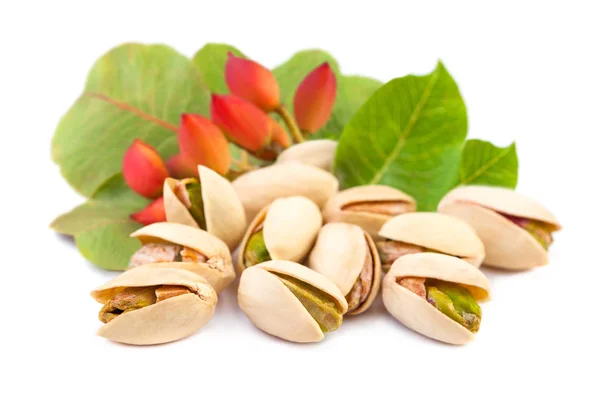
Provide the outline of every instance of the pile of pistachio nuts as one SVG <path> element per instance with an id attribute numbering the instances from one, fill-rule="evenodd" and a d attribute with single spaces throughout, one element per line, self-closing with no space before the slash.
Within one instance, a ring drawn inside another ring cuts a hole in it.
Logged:
<path id="1" fill-rule="evenodd" d="M 482 186 L 462 186 L 451 191 L 439 203 L 438 212 L 416 212 L 417 204 L 412 197 L 394 188 L 381 185 L 358 186 L 338 192 L 338 181 L 330 172 L 333 151 L 318 151 L 333 146 L 329 141 L 314 141 L 294 146 L 280 157 L 276 164 L 249 172 L 230 182 L 210 169 L 199 166 L 199 179 L 165 180 L 163 192 L 167 221 L 145 226 L 132 234 L 143 246 L 132 256 L 127 270 L 90 294 L 101 304 L 99 335 L 117 342 L 142 345 L 170 342 L 186 337 L 202 328 L 213 316 L 220 292 L 227 288 L 239 274 L 238 306 L 254 325 L 271 335 L 295 342 L 319 342 L 327 333 L 339 329 L 345 316 L 354 316 L 367 312 L 381 290 L 385 309 L 407 327 L 428 337 L 451 344 L 465 344 L 473 339 L 481 324 L 482 314 L 479 303 L 490 298 L 490 282 L 479 269 L 480 265 L 511 270 L 524 270 L 547 264 L 552 233 L 562 229 L 553 214 L 538 202 L 508 189 Z"/>

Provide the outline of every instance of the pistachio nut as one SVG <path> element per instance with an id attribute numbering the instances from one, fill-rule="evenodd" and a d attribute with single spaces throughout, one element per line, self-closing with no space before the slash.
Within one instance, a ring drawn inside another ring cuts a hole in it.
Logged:
<path id="1" fill-rule="evenodd" d="M 189 178 L 178 180 L 171 178 L 165 179 L 163 194 L 167 221 L 186 225 L 205 230 L 224 241 L 230 249 L 235 249 L 239 243 L 246 228 L 247 222 L 243 206 L 236 192 L 229 181 L 210 169 L 199 165 L 198 167 L 199 179 Z"/>
<path id="2" fill-rule="evenodd" d="M 381 226 L 392 217 L 408 212 L 412 212 L 416 210 L 416 203 L 414 199 L 408 195 L 394 188 L 383 185 L 367 185 L 365 186 L 358 186 L 344 190 L 331 197 L 324 207 L 323 211 L 325 222 L 344 222 L 358 225 L 374 238 L 376 238 Z"/>
<path id="3" fill-rule="evenodd" d="M 400 258 L 395 261 L 383 280 L 382 287 L 383 301 L 386 308 L 396 319 L 409 328 L 428 337 L 451 344 L 464 344 L 474 339 L 474 335 L 479 329 L 481 318 L 481 311 L 478 301 L 489 300 L 489 282 L 480 270 L 458 258 L 436 253 L 421 253 Z"/>
<path id="4" fill-rule="evenodd" d="M 329 223 L 322 227 L 319 233 L 314 247 L 310 254 L 308 263 L 309 267 L 325 276 L 334 282 L 345 296 L 348 304 L 348 315 L 361 314 L 369 308 L 379 292 L 381 279 L 381 265 L 375 244 L 369 234 L 356 225 L 344 223 Z"/>
<path id="5" fill-rule="evenodd" d="M 250 224 L 240 246 L 237 262 L 237 267 L 240 272 L 247 268 L 265 261 L 274 260 L 285 260 L 299 262 L 307 255 L 315 240 L 322 223 L 322 216 L 317 205 L 307 198 L 299 195 L 285 198 L 280 198 L 263 208 Z"/>
<path id="6" fill-rule="evenodd" d="M 329 172 L 332 172 L 335 154 L 337 147 L 337 142 L 333 140 L 325 139 L 319 140 L 312 140 L 300 143 L 290 147 L 285 150 L 278 156 L 277 163 L 295 161 L 314 166 Z"/>
<path id="7" fill-rule="evenodd" d="M 472 228 L 462 220 L 447 215 L 431 212 L 415 212 L 401 215 L 391 219 L 383 225 L 379 233 L 381 239 L 376 242 L 383 268 L 386 272 L 393 262 L 400 257 L 410 254 L 426 252 L 446 254 L 463 259 L 475 267 L 479 267 L 485 255 L 483 243 Z"/>
<path id="8" fill-rule="evenodd" d="M 170 264 L 161 264 L 167 268 L 159 267 L 153 268 L 141 267 L 128 270 L 92 292 L 90 296 L 103 305 L 98 317 L 104 324 L 98 331 L 98 335 L 117 342 L 138 345 L 146 345 L 170 342 L 184 338 L 199 330 L 212 318 L 217 302 L 217 294 L 205 279 L 194 273 L 176 268 L 168 268 Z"/>
<path id="9" fill-rule="evenodd" d="M 169 263 L 170 266 L 191 271 L 205 278 L 214 288 L 219 293 L 235 279 L 235 273 L 229 248 L 223 241 L 207 232 L 187 225 L 165 222 L 161 222 L 146 226 L 132 233 L 131 236 L 140 240 L 142 247 L 132 255 L 129 265 L 130 268 L 150 265 L 164 268 L 164 263 Z"/>
<path id="10" fill-rule="evenodd" d="M 253 220 L 257 213 L 277 198 L 293 196 L 304 196 L 316 203 L 320 209 L 338 189 L 338 181 L 332 174 L 319 168 L 294 161 L 278 163 L 268 167 L 258 169 L 247 173 L 234 180 L 232 184 L 243 204 L 248 220 Z"/>
<path id="11" fill-rule="evenodd" d="M 259 264 L 244 271 L 241 277 L 238 292 L 238 302 L 241 309 L 254 325 L 265 332 L 289 341 L 298 342 L 317 342 L 322 340 L 327 332 L 335 331 L 341 324 L 347 309 L 347 302 L 338 287 L 326 277 L 297 263 L 279 260 L 274 260 Z"/>
<path id="12" fill-rule="evenodd" d="M 484 244 L 485 248 L 485 258 L 482 262 L 486 265 L 505 269 L 518 270 L 528 269 L 548 264 L 548 248 L 553 240 L 552 236 L 553 232 L 560 230 L 561 226 L 554 215 L 541 204 L 530 198 L 506 188 L 479 186 L 464 186 L 449 192 L 441 201 L 438 207 L 438 211 L 461 219 L 473 227 Z"/>

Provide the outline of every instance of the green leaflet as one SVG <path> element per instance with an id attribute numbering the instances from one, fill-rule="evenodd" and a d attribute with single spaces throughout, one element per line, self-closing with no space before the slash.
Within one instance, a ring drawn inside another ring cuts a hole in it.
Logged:
<path id="1" fill-rule="evenodd" d="M 149 201 L 139 196 L 127 187 L 120 173 L 106 182 L 88 201 L 69 212 L 58 217 L 51 223 L 51 228 L 60 233 L 73 236 L 79 250 L 87 259 L 101 268 L 113 270 L 122 270 L 126 268 L 130 257 L 140 246 L 139 241 L 128 236 L 142 226 L 129 218 L 131 213 L 138 211 L 147 205 Z"/>
<path id="2" fill-rule="evenodd" d="M 434 210 L 439 200 L 455 184 L 460 162 L 461 152 L 467 131 L 467 115 L 465 105 L 456 84 L 441 62 L 431 74 L 424 76 L 411 75 L 392 80 L 376 91 L 356 113 L 345 127 L 336 153 L 335 172 L 343 188 L 368 184 L 383 184 L 395 187 L 408 193 L 417 199 L 419 210 Z"/>
<path id="3" fill-rule="evenodd" d="M 203 84 L 198 70 L 191 61 L 171 48 L 163 45 L 124 44 L 111 50 L 97 61 L 89 73 L 84 91 L 60 121 L 52 142 L 52 158 L 60 167 L 62 174 L 74 189 L 86 196 L 90 196 L 106 181 L 120 172 L 123 154 L 135 137 L 161 149 L 160 154 L 165 158 L 176 153 L 176 147 L 160 145 L 174 135 L 173 130 L 177 130 L 182 112 L 207 113 L 209 104 L 209 93 Z"/>
<path id="4" fill-rule="evenodd" d="M 463 150 L 461 163 L 458 178 L 458 184 L 465 185 L 472 184 L 507 187 L 513 189 L 516 187 L 518 179 L 518 159 L 516 151 L 516 146 L 514 142 L 510 145 L 504 148 L 498 147 L 488 142 L 476 139 L 471 139 L 466 142 Z"/>
<path id="5" fill-rule="evenodd" d="M 211 92 L 219 94 L 229 93 L 225 80 L 224 72 L 227 59 L 227 55 L 230 51 L 238 57 L 246 57 L 241 51 L 234 47 L 226 44 L 214 43 L 208 43 L 195 54 L 192 60 L 200 71 L 202 79 L 206 86 Z"/>

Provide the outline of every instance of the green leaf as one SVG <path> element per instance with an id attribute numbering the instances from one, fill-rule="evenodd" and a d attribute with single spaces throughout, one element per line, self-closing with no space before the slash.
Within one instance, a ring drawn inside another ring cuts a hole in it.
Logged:
<path id="1" fill-rule="evenodd" d="M 459 174 L 459 184 L 463 185 L 472 184 L 507 187 L 513 189 L 516 187 L 518 179 L 518 160 L 515 142 L 504 148 L 498 147 L 488 142 L 476 139 L 470 139 L 466 143 L 462 153 L 462 159 Z"/>
<path id="2" fill-rule="evenodd" d="M 200 73 L 191 61 L 167 46 L 157 45 L 125 44 L 111 50 L 97 61 L 89 73 L 84 92 L 60 121 L 52 142 L 52 156 L 65 178 L 75 190 L 86 196 L 90 196 L 106 181 L 120 172 L 123 154 L 134 138 L 138 138 L 160 149 L 161 156 L 166 158 L 176 153 L 176 146 L 163 146 L 166 140 L 171 140 L 179 124 L 181 112 L 207 113 L 209 103 L 209 94 L 202 82 Z"/>
<path id="3" fill-rule="evenodd" d="M 330 138 L 337 139 L 345 126 L 356 111 L 370 96 L 377 89 L 381 86 L 380 82 L 374 79 L 357 76 L 343 76 L 336 60 L 328 53 L 321 50 L 306 50 L 297 53 L 283 64 L 275 68 L 273 72 L 280 85 L 282 103 L 293 113 L 293 100 L 296 89 L 305 77 L 314 69 L 325 62 L 329 63 L 337 78 L 337 96 L 332 115 L 321 131 L 316 133 L 318 135 L 326 131 Z"/>
<path id="4" fill-rule="evenodd" d="M 60 233 L 75 236 L 75 243 L 84 257 L 103 269 L 121 270 L 126 268 L 130 257 L 140 246 L 138 240 L 129 238 L 129 234 L 141 227 L 141 225 L 131 220 L 130 214 L 140 210 L 148 204 L 148 200 L 139 196 L 126 186 L 121 174 L 108 180 L 88 201 L 69 212 L 60 216 L 51 224 L 51 228 Z"/>
<path id="5" fill-rule="evenodd" d="M 211 92 L 220 94 L 229 93 L 225 80 L 224 73 L 227 60 L 227 55 L 230 51 L 238 57 L 246 57 L 243 53 L 236 48 L 227 44 L 213 43 L 208 43 L 195 54 L 192 61 L 199 68 L 203 82 Z"/>
<path id="6" fill-rule="evenodd" d="M 335 163 L 335 172 L 343 188 L 369 184 L 383 184 L 395 187 L 408 193 L 417 199 L 419 210 L 434 210 L 439 200 L 455 183 L 460 163 L 461 152 L 467 131 L 467 117 L 465 105 L 456 84 L 441 62 L 431 74 L 424 76 L 411 75 L 393 80 L 377 90 L 357 112 L 346 126 L 339 141 Z"/>

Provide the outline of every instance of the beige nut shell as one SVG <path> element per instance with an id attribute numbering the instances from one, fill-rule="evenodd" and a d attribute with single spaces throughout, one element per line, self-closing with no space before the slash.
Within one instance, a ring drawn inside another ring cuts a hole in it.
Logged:
<path id="1" fill-rule="evenodd" d="M 431 212 L 417 212 L 403 214 L 392 218 L 383 225 L 379 233 L 381 237 L 421 246 L 450 255 L 462 258 L 475 267 L 479 267 L 485 256 L 484 244 L 470 225 L 458 218 L 448 215 Z"/>
<path id="2" fill-rule="evenodd" d="M 531 234 L 497 212 L 514 216 L 542 221 L 553 225 L 555 229 L 560 230 L 561 226 L 551 212 L 534 200 L 508 189 L 482 186 L 465 186 L 452 191 L 445 196 L 440 203 L 438 211 L 461 219 L 473 227 L 484 244 L 486 254 L 483 263 L 489 266 L 513 270 L 522 270 L 542 266 L 548 264 L 548 252 Z"/>
<path id="3" fill-rule="evenodd" d="M 392 217 L 389 216 L 373 213 L 344 210 L 341 209 L 350 204 L 361 202 L 376 201 L 398 201 L 405 202 L 414 206 L 412 211 L 416 210 L 416 202 L 412 197 L 397 189 L 383 185 L 366 185 L 351 188 L 341 191 L 329 199 L 323 210 L 325 222 L 344 222 L 358 225 L 364 230 L 370 234 L 373 238 L 377 238 L 378 233 L 383 224 Z"/>
<path id="4" fill-rule="evenodd" d="M 325 336 L 318 324 L 300 302 L 278 277 L 270 272 L 275 272 L 301 280 L 325 292 L 333 297 L 338 304 L 342 314 L 347 312 L 347 303 L 343 295 L 337 286 L 324 276 L 304 266 L 293 262 L 280 260 L 278 261 L 268 261 L 247 269 L 242 274 L 238 291 L 238 302 L 241 309 L 254 325 L 265 332 L 289 341 L 304 343 L 321 341 Z"/>
<path id="5" fill-rule="evenodd" d="M 209 168 L 199 165 L 198 169 L 207 231 L 225 242 L 232 251 L 238 245 L 244 233 L 247 223 L 244 209 L 240 200 L 230 182 Z M 178 180 L 171 178 L 166 178 L 163 193 L 167 221 L 200 228 L 184 204 L 175 196 L 174 189 Z"/>
<path id="6" fill-rule="evenodd" d="M 220 239 L 205 231 L 186 225 L 169 222 L 159 222 L 144 227 L 132 233 L 130 236 L 138 239 L 143 244 L 157 242 L 167 242 L 181 245 L 192 249 L 204 255 L 209 259 L 215 257 L 223 260 L 223 270 L 216 269 L 206 263 L 184 262 L 175 262 L 169 264 L 175 266 L 180 269 L 188 270 L 201 276 L 207 280 L 214 288 L 218 293 L 230 284 L 235 278 L 235 272 L 230 251 L 226 244 Z M 152 266 L 164 267 L 165 263 L 159 263 L 155 264 L 148 264 Z"/>
<path id="7" fill-rule="evenodd" d="M 192 334 L 200 329 L 209 322 L 213 315 L 217 302 L 217 295 L 213 288 L 200 276 L 191 272 L 175 268 L 147 268 L 143 266 L 128 270 L 107 283 L 92 291 L 91 296 L 100 303 L 104 304 L 110 299 L 125 288 L 164 285 L 173 285 L 184 286 L 190 289 L 193 293 L 176 296 L 143 308 L 125 313 L 105 324 L 98 330 L 97 334 L 110 340 L 122 343 L 138 345 L 146 345 L 164 343 L 181 339 Z"/>
<path id="8" fill-rule="evenodd" d="M 299 262 L 307 255 L 314 243 L 322 223 L 322 216 L 317 205 L 306 197 L 298 196 L 277 199 L 263 209 L 250 224 L 244 237 L 238 253 L 237 265 L 239 272 L 244 269 L 244 251 L 251 236 L 260 225 L 262 226 L 265 245 L 272 260 L 285 260 Z"/>
<path id="9" fill-rule="evenodd" d="M 300 162 L 304 164 L 311 165 L 329 172 L 332 172 L 335 154 L 337 147 L 337 142 L 329 139 L 322 139 L 320 140 L 312 140 L 297 144 L 286 149 L 277 157 L 277 163 L 281 163 L 293 161 Z"/>
<path id="10" fill-rule="evenodd" d="M 315 202 L 320 209 L 325 203 L 338 189 L 338 181 L 332 174 L 319 168 L 297 162 L 289 162 L 281 163 L 249 172 L 236 179 L 232 184 L 238 195 L 246 212 L 247 220 L 252 220 L 263 208 L 277 198 L 293 196 L 304 196 Z"/>
<path id="11" fill-rule="evenodd" d="M 397 278 L 410 277 L 417 277 L 432 278 L 461 284 L 470 290 L 474 297 L 479 301 L 489 300 L 490 283 L 480 270 L 460 259 L 440 254 L 430 253 L 421 253 L 402 257 L 395 261 L 383 280 L 382 287 L 383 301 L 386 308 L 396 319 L 409 328 L 428 337 L 444 342 L 458 345 L 467 343 L 474 339 L 475 335 L 467 329 L 442 313 L 424 299 L 411 291 L 396 283 Z"/>
<path id="12" fill-rule="evenodd" d="M 329 223 L 321 228 L 314 247 L 310 254 L 308 263 L 309 267 L 325 276 L 334 282 L 345 296 L 349 293 L 359 276 L 363 268 L 367 250 L 365 244 L 366 242 L 373 258 L 373 277 L 371 289 L 365 301 L 357 308 L 347 313 L 351 315 L 357 315 L 367 310 L 371 305 L 379 293 L 381 281 L 381 264 L 377 249 L 370 235 L 356 225 L 344 223 Z"/>

